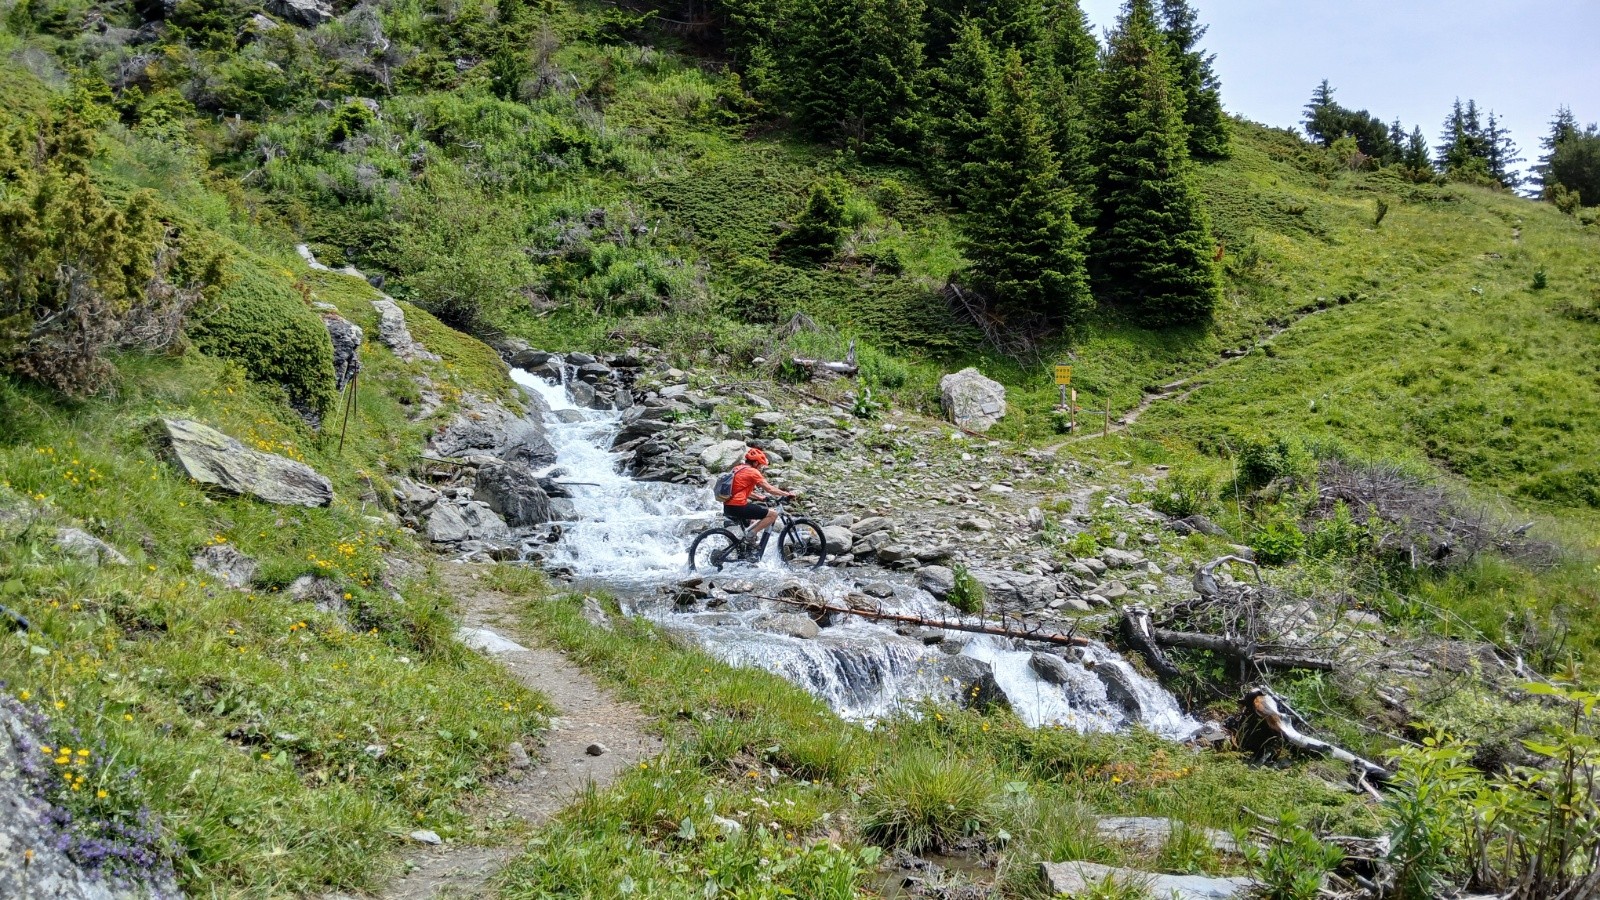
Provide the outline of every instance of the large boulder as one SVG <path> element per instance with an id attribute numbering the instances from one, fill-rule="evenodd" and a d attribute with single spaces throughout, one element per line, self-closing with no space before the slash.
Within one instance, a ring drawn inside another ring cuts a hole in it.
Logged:
<path id="1" fill-rule="evenodd" d="M 715 444 L 702 451 L 699 456 L 700 464 L 713 473 L 719 473 L 727 470 L 743 459 L 747 446 L 743 440 L 727 440 Z"/>
<path id="2" fill-rule="evenodd" d="M 477 499 L 483 501 L 511 527 L 524 527 L 546 523 L 552 520 L 550 499 L 541 485 L 540 480 L 531 469 L 516 463 L 479 467 L 473 491 Z"/>
<path id="3" fill-rule="evenodd" d="M 751 623 L 752 627 L 758 630 L 800 639 L 815 639 L 819 633 L 819 626 L 810 618 L 804 615 L 788 613 L 768 613 L 757 617 Z"/>
<path id="4" fill-rule="evenodd" d="M 1005 606 L 1019 605 L 1033 607 L 1048 604 L 1056 596 L 1056 582 L 1048 577 L 1010 571 L 973 569 L 970 574 L 984 587 L 987 602 Z"/>
<path id="5" fill-rule="evenodd" d="M 335 17 L 333 7 L 324 0 L 266 0 L 264 7 L 268 12 L 294 24 L 305 27 L 315 27 L 330 21 Z"/>
<path id="6" fill-rule="evenodd" d="M 940 382 L 941 401 L 945 412 L 957 426 L 974 431 L 986 432 L 1006 414 L 1005 388 L 1000 384 L 982 375 L 976 368 L 969 368 L 944 376 Z"/>
<path id="7" fill-rule="evenodd" d="M 487 504 L 479 501 L 437 502 L 429 515 L 426 534 L 433 543 L 449 544 L 472 540 L 490 543 L 502 542 L 510 538 L 509 529 Z"/>
<path id="8" fill-rule="evenodd" d="M 389 348 L 402 359 L 408 361 L 429 360 L 436 361 L 440 358 L 429 352 L 413 338 L 407 325 L 404 312 L 397 302 L 388 298 L 372 301 L 373 308 L 379 313 L 378 340 Z M 295 2 L 295 0 L 283 0 L 283 2 Z"/>
<path id="9" fill-rule="evenodd" d="M 829 556 L 835 556 L 842 555 L 850 551 L 854 541 L 854 537 L 850 530 L 841 526 L 825 526 L 823 530 L 826 551 Z"/>
<path id="10" fill-rule="evenodd" d="M 535 406 L 526 414 L 518 415 L 499 403 L 468 396 L 463 398 L 463 408 L 429 441 L 433 452 L 443 457 L 490 456 L 523 464 L 533 468 L 541 468 L 554 464 L 556 452 L 545 436 L 542 409 Z"/>
<path id="11" fill-rule="evenodd" d="M 1108 881 L 1123 887 L 1142 887 L 1148 896 L 1186 900 L 1227 900 L 1247 896 L 1255 885 L 1250 879 L 1238 877 L 1222 878 L 1191 876 L 1161 875 L 1079 861 L 1057 863 L 1040 862 L 1040 871 L 1050 895 L 1078 896 L 1095 890 Z"/>
<path id="12" fill-rule="evenodd" d="M 955 587 L 955 574 L 953 570 L 947 567 L 938 565 L 929 565 L 918 570 L 915 576 L 915 582 L 918 587 L 926 591 L 937 599 L 943 600 L 953 592 Z"/>
<path id="13" fill-rule="evenodd" d="M 253 496 L 268 503 L 312 507 L 328 507 L 334 496 L 330 481 L 305 464 L 288 458 L 247 448 L 238 441 L 212 428 L 191 420 L 163 420 L 165 434 L 176 462 L 195 481 L 232 493 Z"/>

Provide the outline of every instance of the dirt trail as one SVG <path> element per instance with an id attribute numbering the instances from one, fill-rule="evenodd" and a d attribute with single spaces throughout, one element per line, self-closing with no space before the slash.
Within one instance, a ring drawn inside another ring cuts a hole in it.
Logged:
<path id="1" fill-rule="evenodd" d="M 602 786 L 616 779 L 626 769 L 661 752 L 661 741 L 646 731 L 647 717 L 634 705 L 619 701 L 560 652 L 540 647 L 518 626 L 512 599 L 481 584 L 473 566 L 441 562 L 443 585 L 457 598 L 464 634 L 470 643 L 483 646 L 522 683 L 548 696 L 558 713 L 539 748 L 527 748 L 539 761 L 515 780 L 506 780 L 479 804 L 473 814 L 485 821 L 515 817 L 535 825 L 546 821 L 576 797 L 591 781 Z M 382 900 L 439 900 L 485 896 L 487 883 L 515 852 L 516 848 L 445 845 L 422 850 L 410 857 L 411 870 L 379 893 Z M 608 749 L 600 756 L 589 755 L 586 748 L 597 743 Z"/>

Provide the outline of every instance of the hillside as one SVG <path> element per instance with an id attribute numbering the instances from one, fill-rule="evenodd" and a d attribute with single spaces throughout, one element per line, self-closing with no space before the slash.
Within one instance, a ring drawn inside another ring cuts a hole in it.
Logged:
<path id="1" fill-rule="evenodd" d="M 116 269 L 183 302 L 107 307 L 103 318 L 149 313 L 138 340 L 107 336 L 88 363 L 0 374 L 0 671 L 0 801 L 53 810 L 54 867 L 189 896 L 391 896 L 426 833 L 508 867 L 479 889 L 500 896 L 1047 896 L 1035 863 L 1076 859 L 1166 872 L 1265 877 L 1287 898 L 1295 872 L 1318 869 L 1316 836 L 1393 833 L 1409 814 L 1465 840 L 1443 805 L 1423 810 L 1409 784 L 1471 759 L 1480 780 L 1536 759 L 1521 744 L 1560 718 L 1522 690 L 1537 673 L 1585 686 L 1600 643 L 1600 235 L 1593 219 L 1487 187 L 1359 169 L 1289 132 L 1233 119 L 1229 156 L 1193 166 L 1220 258 L 1221 301 L 1206 322 L 1152 329 L 1116 305 L 1041 335 L 980 323 L 950 298 L 970 262 L 964 215 L 918 157 L 812 135 L 762 85 L 739 34 L 708 35 L 616 6 L 552 3 L 255 4 L 188 0 L 151 10 L 75 0 L 0 0 L 0 201 L 10 273 L 53 232 L 91 236 L 118 254 L 156 247 L 170 269 Z M 1248 548 L 1265 566 L 1264 596 L 1301 604 L 1354 648 L 1329 671 L 1251 671 L 1209 651 L 1174 651 L 1183 678 L 1165 684 L 1199 720 L 1222 720 L 1258 677 L 1295 703 L 1317 733 L 1370 758 L 1409 766 L 1381 803 L 1352 788 L 1342 764 L 1286 754 L 1195 751 L 1140 729 L 1108 734 L 1028 726 L 1016 709 L 930 704 L 865 729 L 787 679 L 725 662 L 609 597 L 501 558 L 528 552 L 438 542 L 414 507 L 416 483 L 470 506 L 478 460 L 440 459 L 439 436 L 540 410 L 508 377 L 506 359 L 525 349 L 598 355 L 635 390 L 717 401 L 653 406 L 688 481 L 705 443 L 756 436 L 755 417 L 775 405 L 782 439 L 816 455 L 783 461 L 825 519 L 841 518 L 859 584 L 902 563 L 849 527 L 887 516 L 993 595 L 991 608 L 1134 651 L 1118 617 L 1137 602 L 1182 618 L 1197 565 Z M 504 812 L 545 782 L 538 746 L 583 747 L 534 665 L 508 666 L 457 641 L 488 609 L 502 633 L 565 659 L 562 704 L 604 695 L 640 745 L 606 758 L 608 783 L 526 817 Z M 194 420 L 329 478 L 328 507 L 280 506 L 202 488 L 170 456 L 165 420 Z M 981 441 L 941 423 L 940 377 L 971 365 L 1006 385 L 1008 413 Z M 837 193 L 840 246 L 822 261 L 795 256 L 785 242 L 821 187 Z M 1106 837 L 1098 816 L 1163 816 L 1183 825 L 1152 844 Z M 1265 860 L 1221 848 L 1209 831 L 1258 829 L 1269 816 L 1281 849 Z M 1086 428 L 1064 434 L 1050 366 L 1070 360 Z M 850 345 L 860 378 L 808 383 L 789 357 L 841 358 Z M 27 883 L 34 848 L 0 845 L 0 889 Z M 1478 742 L 1456 756 L 1403 753 L 1436 727 Z M 1350 484 L 1378 484 L 1400 512 L 1333 497 Z M 417 347 L 395 341 L 377 306 L 392 295 Z M 340 321 L 362 329 L 357 382 L 348 375 Z M 1154 571 L 1105 574 L 1131 540 Z M 196 560 L 235 558 L 254 561 L 236 585 Z M 1593 719 L 1573 714 L 1562 748 L 1578 747 Z M 1049 584 L 1049 596 L 1005 606 L 1022 584 Z M 0 316 L 0 351 L 10 354 L 17 321 Z M 519 34 L 517 60 L 496 55 L 507 30 Z M 1172 524 L 1199 514 L 1217 533 Z"/>

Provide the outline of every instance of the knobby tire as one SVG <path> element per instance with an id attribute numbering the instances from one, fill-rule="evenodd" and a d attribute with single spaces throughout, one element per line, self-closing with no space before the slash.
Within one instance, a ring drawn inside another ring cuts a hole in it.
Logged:
<path id="1" fill-rule="evenodd" d="M 796 519 L 783 528 L 779 540 L 780 555 L 786 565 L 819 568 L 825 565 L 827 556 L 826 539 L 820 524 L 808 519 Z M 815 562 L 796 562 L 798 558 L 809 555 L 808 551 L 815 550 Z"/>
<path id="2" fill-rule="evenodd" d="M 722 528 L 710 528 L 698 535 L 689 548 L 689 566 L 691 571 L 700 570 L 703 566 L 720 571 L 726 563 L 739 561 L 739 538 L 730 531 Z M 701 552 L 703 545 L 706 549 L 703 559 Z"/>

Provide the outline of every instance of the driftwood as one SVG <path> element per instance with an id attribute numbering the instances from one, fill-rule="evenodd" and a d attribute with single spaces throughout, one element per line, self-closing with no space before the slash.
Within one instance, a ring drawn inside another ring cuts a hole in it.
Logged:
<path id="1" fill-rule="evenodd" d="M 1122 637 L 1146 662 L 1162 681 L 1169 682 L 1181 677 L 1181 671 L 1166 658 L 1157 642 L 1151 622 L 1151 612 L 1147 609 L 1137 606 L 1125 608 L 1120 627 Z"/>
<path id="2" fill-rule="evenodd" d="M 966 620 L 937 618 L 886 612 L 880 607 L 839 606 L 801 597 L 765 596 L 757 595 L 759 599 L 774 601 L 803 608 L 814 615 L 832 613 L 856 616 L 872 620 L 896 622 L 938 629 L 992 635 L 1064 646 L 1093 646 L 1096 642 L 1072 633 L 1044 632 L 1039 624 L 1028 626 L 1020 620 L 1012 626 L 1003 618 L 996 624 L 989 624 L 981 618 L 976 622 Z"/>
<path id="3" fill-rule="evenodd" d="M 1236 731 L 1242 747 L 1254 743 L 1258 748 L 1265 744 L 1258 732 L 1252 741 L 1252 726 L 1262 729 L 1298 750 L 1333 759 L 1348 764 L 1356 774 L 1358 785 L 1377 796 L 1368 779 L 1386 783 L 1393 774 L 1386 768 L 1341 748 L 1301 732 L 1295 723 L 1299 718 L 1288 705 L 1269 690 L 1258 687 L 1247 692 L 1241 704 L 1240 726 Z"/>
<path id="4" fill-rule="evenodd" d="M 1214 597 L 1222 591 L 1213 571 L 1225 563 L 1236 562 L 1250 566 L 1254 572 L 1257 583 L 1261 581 L 1260 571 L 1255 561 L 1232 555 L 1227 555 L 1211 561 L 1199 567 L 1194 577 L 1192 585 L 1197 593 L 1204 597 Z"/>
<path id="5" fill-rule="evenodd" d="M 856 351 L 856 343 L 853 338 L 849 344 L 848 351 L 843 361 L 830 361 L 819 358 L 792 357 L 792 362 L 797 366 L 811 371 L 814 377 L 823 376 L 827 377 L 844 375 L 852 377 L 859 373 Z"/>
<path id="6" fill-rule="evenodd" d="M 1334 661 L 1317 657 L 1259 653 L 1239 642 L 1220 636 L 1188 633 L 1156 628 L 1152 628 L 1150 632 L 1156 644 L 1163 647 L 1175 647 L 1213 652 L 1250 664 L 1262 669 L 1293 670 L 1334 671 Z"/>

